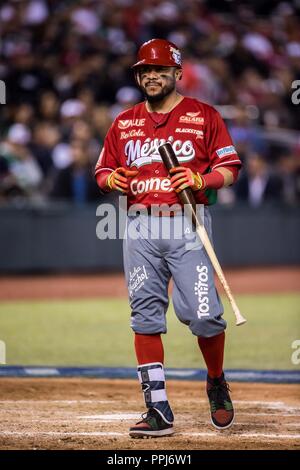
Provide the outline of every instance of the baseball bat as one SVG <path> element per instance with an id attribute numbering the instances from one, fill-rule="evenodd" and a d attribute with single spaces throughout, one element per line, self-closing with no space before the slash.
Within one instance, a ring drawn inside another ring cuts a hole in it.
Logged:
<path id="1" fill-rule="evenodd" d="M 230 302 L 234 314 L 236 318 L 236 325 L 238 326 L 243 324 L 247 321 L 242 315 L 236 303 L 224 274 L 209 238 L 203 222 L 197 212 L 197 207 L 193 192 L 191 188 L 186 188 L 179 193 L 178 195 L 182 203 L 188 210 L 188 214 L 191 218 L 200 239 L 203 244 L 218 277 Z M 177 158 L 170 143 L 168 142 L 159 146 L 158 149 L 163 162 L 168 171 L 172 168 L 180 166 Z"/>

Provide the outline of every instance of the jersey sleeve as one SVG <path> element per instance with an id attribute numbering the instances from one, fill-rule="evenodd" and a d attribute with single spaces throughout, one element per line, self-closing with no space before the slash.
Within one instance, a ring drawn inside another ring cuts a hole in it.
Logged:
<path id="1" fill-rule="evenodd" d="M 107 191 L 106 183 L 108 175 L 119 166 L 117 158 L 118 153 L 117 144 L 117 140 L 115 136 L 115 128 L 113 124 L 109 130 L 105 138 L 103 147 L 101 151 L 97 162 L 95 168 L 95 175 L 98 186 L 105 192 Z"/>
<path id="2" fill-rule="evenodd" d="M 209 157 L 211 170 L 227 165 L 240 167 L 242 163 L 238 156 L 227 128 L 220 114 L 214 109 L 213 110 L 209 122 L 206 135 L 207 141 L 207 146 Z"/>

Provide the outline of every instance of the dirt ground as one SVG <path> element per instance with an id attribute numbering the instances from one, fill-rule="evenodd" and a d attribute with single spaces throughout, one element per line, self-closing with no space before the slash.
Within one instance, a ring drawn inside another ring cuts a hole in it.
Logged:
<path id="1" fill-rule="evenodd" d="M 71 298 L 112 297 L 127 297 L 127 292 L 123 273 L 115 274 L 75 275 L 20 276 L 4 276 L 0 277 L 0 300 L 36 299 Z M 250 268 L 229 270 L 225 270 L 225 276 L 234 294 L 244 293 L 247 294 L 253 294 L 279 292 L 300 292 L 300 267 L 281 267 L 279 268 Z M 220 292 L 224 292 L 220 286 Z"/>
<path id="2" fill-rule="evenodd" d="M 153 450 L 178 449 L 182 450 L 227 449 L 300 449 L 300 400 L 299 385 L 281 385 L 232 383 L 231 388 L 236 410 L 235 422 L 230 430 L 218 431 L 212 427 L 209 420 L 208 406 L 203 382 L 168 381 L 168 395 L 174 411 L 176 432 L 173 436 L 156 439 L 133 439 L 128 436 L 128 427 L 138 420 L 144 408 L 141 391 L 137 381 L 127 380 L 82 379 L 25 379 L 2 378 L 0 384 L 1 398 L 0 441 L 0 449 L 62 449 L 133 450 L 146 449 Z"/>

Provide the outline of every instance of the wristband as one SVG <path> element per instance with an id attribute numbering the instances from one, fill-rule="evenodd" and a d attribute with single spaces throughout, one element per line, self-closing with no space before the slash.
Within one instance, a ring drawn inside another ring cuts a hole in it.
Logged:
<path id="1" fill-rule="evenodd" d="M 224 185 L 224 177 L 220 172 L 216 171 L 212 171 L 212 172 L 201 176 L 204 181 L 204 186 L 200 189 L 219 189 L 223 187 Z"/>
<path id="2" fill-rule="evenodd" d="M 110 175 L 111 171 L 109 170 L 103 169 L 105 170 L 98 171 L 98 172 L 95 176 L 97 184 L 99 187 L 103 192 L 107 192 L 111 190 L 110 189 L 107 184 L 107 180 L 109 175 Z"/>

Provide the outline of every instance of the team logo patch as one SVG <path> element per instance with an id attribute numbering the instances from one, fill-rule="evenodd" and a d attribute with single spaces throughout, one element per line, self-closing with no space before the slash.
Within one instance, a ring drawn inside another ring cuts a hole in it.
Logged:
<path id="1" fill-rule="evenodd" d="M 118 128 L 124 130 L 130 127 L 141 127 L 145 125 L 145 121 L 146 119 L 133 119 L 128 120 L 119 120 L 118 123 Z"/>
<path id="2" fill-rule="evenodd" d="M 237 154 L 237 153 L 234 146 L 230 145 L 232 146 L 227 146 L 216 150 L 216 152 L 219 158 L 222 158 L 229 155 L 233 154 Z"/>
<path id="3" fill-rule="evenodd" d="M 199 112 L 187 112 L 186 115 L 192 117 L 196 117 L 200 114 L 200 110 Z"/>
<path id="4" fill-rule="evenodd" d="M 199 113 L 186 113 L 186 115 L 184 115 L 180 116 L 179 121 L 181 123 L 189 124 L 202 125 L 204 124 L 204 118 L 198 116 Z M 195 114 L 197 115 L 193 115 L 194 114 Z"/>
<path id="5" fill-rule="evenodd" d="M 176 64 L 181 65 L 181 55 L 179 50 L 174 48 L 171 46 L 170 45 L 170 50 L 173 58 Z"/>

